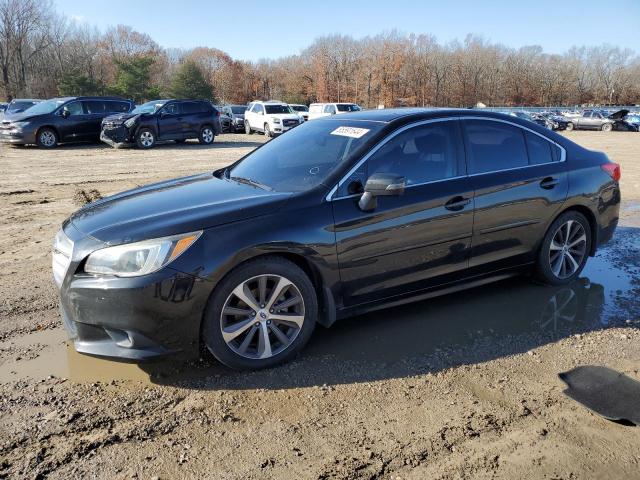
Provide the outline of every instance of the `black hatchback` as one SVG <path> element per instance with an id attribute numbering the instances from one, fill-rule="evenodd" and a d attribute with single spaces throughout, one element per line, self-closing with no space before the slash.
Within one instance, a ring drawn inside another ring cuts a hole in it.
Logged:
<path id="1" fill-rule="evenodd" d="M 134 105 L 132 101 L 116 97 L 64 97 L 51 99 L 34 105 L 22 112 L 5 117 L 0 123 L 0 142 L 17 145 L 36 144 L 43 148 L 52 148 L 62 143 L 89 141 L 98 141 L 102 119 L 111 114 L 131 111 Z"/>
<path id="2" fill-rule="evenodd" d="M 140 148 L 146 149 L 155 146 L 157 142 L 171 140 L 180 143 L 192 138 L 198 139 L 201 144 L 207 145 L 213 143 L 215 136 L 221 134 L 220 113 L 209 101 L 168 99 L 151 101 L 136 107 L 132 112 L 110 116 L 104 119 L 100 136 L 102 141 L 116 147 L 128 145 L 136 145 Z"/>
<path id="3" fill-rule="evenodd" d="M 620 198 L 620 168 L 602 153 L 590 151 L 545 128 L 513 116 L 469 110 L 396 109 L 345 114 L 313 120 L 260 147 L 227 168 L 135 189 L 89 204 L 65 221 L 53 246 L 53 275 L 60 290 L 62 315 L 78 352 L 136 360 L 141 360 L 182 350 L 197 352 L 201 343 L 220 361 L 234 368 L 265 368 L 291 358 L 306 344 L 317 322 L 326 326 L 343 317 L 448 293 L 521 274 L 533 274 L 542 281 L 559 286 L 578 278 L 589 256 L 612 237 L 618 221 Z M 456 296 L 453 301 L 464 302 L 464 296 Z"/>

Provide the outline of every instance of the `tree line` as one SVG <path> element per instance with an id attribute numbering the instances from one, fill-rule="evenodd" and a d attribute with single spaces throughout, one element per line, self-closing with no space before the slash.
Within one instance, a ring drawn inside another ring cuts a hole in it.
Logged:
<path id="1" fill-rule="evenodd" d="M 527 106 L 602 104 L 635 104 L 640 102 L 640 58 L 634 51 L 607 44 L 596 47 L 572 47 L 563 54 L 546 54 L 539 45 L 513 49 L 470 34 L 463 40 L 442 44 L 429 34 L 402 34 L 394 31 L 361 39 L 343 35 L 329 35 L 317 39 L 298 55 L 249 62 L 236 60 L 215 47 L 199 47 L 187 50 L 161 47 L 148 35 L 121 24 L 104 32 L 58 14 L 48 0 L 0 0 L 0 96 L 7 99 L 23 97 L 46 98 L 61 95 L 119 95 L 139 102 L 160 97 L 206 98 L 222 103 L 245 103 L 254 99 L 276 98 L 292 103 L 331 101 L 355 102 L 366 107 L 385 106 L 443 106 L 468 107 L 480 102 L 488 105 Z"/>

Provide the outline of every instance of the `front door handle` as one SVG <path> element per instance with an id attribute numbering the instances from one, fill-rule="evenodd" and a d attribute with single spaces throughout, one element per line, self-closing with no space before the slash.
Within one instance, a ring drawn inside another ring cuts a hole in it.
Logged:
<path id="1" fill-rule="evenodd" d="M 460 196 L 456 196 L 447 201 L 444 206 L 448 210 L 455 211 L 459 211 L 465 208 L 471 201 L 471 199 Z"/>
<path id="2" fill-rule="evenodd" d="M 558 179 L 551 177 L 545 177 L 540 183 L 540 187 L 544 189 L 552 189 L 557 185 L 558 185 L 559 181 Z"/>

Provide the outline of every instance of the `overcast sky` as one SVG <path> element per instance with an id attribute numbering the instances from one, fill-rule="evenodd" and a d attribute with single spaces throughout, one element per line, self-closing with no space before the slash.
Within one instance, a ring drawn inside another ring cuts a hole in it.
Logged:
<path id="1" fill-rule="evenodd" d="M 639 51 L 640 27 L 640 0 L 577 1 L 543 0 L 526 1 L 472 0 L 429 1 L 423 0 L 270 0 L 205 1 L 185 0 L 111 0 L 104 2 L 81 0 L 55 0 L 54 5 L 59 12 L 75 19 L 95 26 L 102 30 L 118 24 L 125 24 L 149 35 L 163 47 L 190 48 L 196 46 L 217 47 L 237 59 L 250 60 L 279 57 L 298 53 L 320 35 L 339 33 L 359 38 L 395 29 L 404 33 L 431 33 L 441 42 L 463 38 L 469 33 L 481 34 L 485 39 L 512 47 L 538 44 L 548 53 L 563 53 L 573 45 L 598 45 L 606 43 Z"/>

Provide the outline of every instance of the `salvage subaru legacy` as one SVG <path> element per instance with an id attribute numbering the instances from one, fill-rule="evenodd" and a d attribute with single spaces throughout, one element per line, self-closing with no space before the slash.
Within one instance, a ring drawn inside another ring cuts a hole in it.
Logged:
<path id="1" fill-rule="evenodd" d="M 292 358 L 303 348 L 318 323 L 327 327 L 340 318 L 460 290 L 528 272 L 551 285 L 567 284 L 579 276 L 589 256 L 612 237 L 618 221 L 620 168 L 602 153 L 590 151 L 551 131 L 530 122 L 497 113 L 462 110 L 397 109 L 350 113 L 305 123 L 220 170 L 142 187 L 88 204 L 66 220 L 53 245 L 53 275 L 60 290 L 62 317 L 79 353 L 138 361 L 205 346 L 219 361 L 231 367 L 249 369 L 269 367 Z"/>

